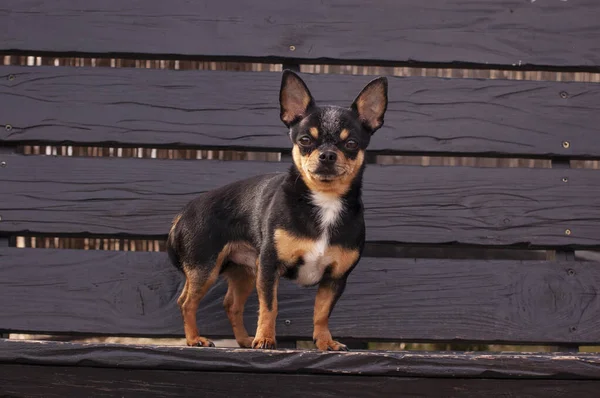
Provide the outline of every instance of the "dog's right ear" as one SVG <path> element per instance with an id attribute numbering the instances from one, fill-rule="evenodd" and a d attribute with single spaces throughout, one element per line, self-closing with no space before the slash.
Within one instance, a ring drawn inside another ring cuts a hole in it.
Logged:
<path id="1" fill-rule="evenodd" d="M 289 70 L 284 70 L 283 73 L 280 91 L 280 118 L 285 125 L 289 127 L 307 115 L 309 111 L 315 104 L 312 96 L 306 85 L 300 77 L 295 73 Z"/>

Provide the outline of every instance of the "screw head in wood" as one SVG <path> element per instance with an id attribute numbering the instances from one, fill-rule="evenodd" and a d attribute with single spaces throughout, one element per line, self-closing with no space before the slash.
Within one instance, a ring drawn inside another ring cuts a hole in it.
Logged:
<path id="1" fill-rule="evenodd" d="M 568 269 L 567 273 L 569 276 L 573 276 L 575 275 L 575 271 L 572 269 Z"/>
<path id="2" fill-rule="evenodd" d="M 16 76 L 14 74 L 10 74 L 8 77 L 8 80 L 11 81 L 15 80 Z"/>
<path id="3" fill-rule="evenodd" d="M 285 325 L 289 326 L 290 324 L 291 326 L 291 320 L 287 319 L 289 320 L 286 320 L 284 321 Z"/>
<path id="4" fill-rule="evenodd" d="M 1 161 L 0 163 L 0 167 L 6 167 L 6 162 L 5 161 Z"/>
<path id="5" fill-rule="evenodd" d="M 562 182 L 566 182 L 564 183 L 568 182 L 568 177 L 563 177 L 562 180 Z"/>
<path id="6" fill-rule="evenodd" d="M 289 48 L 289 50 L 293 52 L 294 50 L 295 52 L 296 48 L 294 45 L 290 45 Z"/>
<path id="7" fill-rule="evenodd" d="M 11 126 L 13 125 L 8 124 L 6 125 L 5 126 L 5 130 L 7 131 L 11 131 L 13 127 Z"/>
<path id="8" fill-rule="evenodd" d="M 569 94 L 565 91 L 561 91 L 560 93 L 560 97 L 564 99 L 568 98 L 569 96 Z"/>
<path id="9" fill-rule="evenodd" d="M 566 229 L 565 231 L 565 235 L 571 235 L 572 231 L 570 229 Z"/>
<path id="10" fill-rule="evenodd" d="M 574 332 L 578 329 L 574 326 L 573 326 L 569 328 L 570 332 Z"/>
<path id="11" fill-rule="evenodd" d="M 567 149 L 570 148 L 570 142 L 568 141 L 563 141 L 562 144 L 563 148 Z"/>

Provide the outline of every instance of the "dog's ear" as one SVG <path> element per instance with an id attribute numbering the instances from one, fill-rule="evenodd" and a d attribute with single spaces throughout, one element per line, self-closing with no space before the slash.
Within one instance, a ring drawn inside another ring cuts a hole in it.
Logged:
<path id="1" fill-rule="evenodd" d="M 280 90 L 280 117 L 284 124 L 289 127 L 293 124 L 307 115 L 309 110 L 314 106 L 314 101 L 312 96 L 306 85 L 300 77 L 295 73 L 289 70 L 284 70 Z"/>
<path id="2" fill-rule="evenodd" d="M 386 111 L 388 102 L 387 91 L 388 83 L 386 77 L 380 77 L 373 80 L 364 87 L 351 106 L 352 109 L 358 116 L 363 125 L 373 133 L 383 125 L 384 119 L 384 115 Z"/>

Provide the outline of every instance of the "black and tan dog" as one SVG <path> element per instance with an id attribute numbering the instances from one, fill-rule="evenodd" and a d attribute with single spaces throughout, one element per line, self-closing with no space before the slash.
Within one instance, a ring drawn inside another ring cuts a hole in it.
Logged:
<path id="1" fill-rule="evenodd" d="M 314 341 L 319 350 L 347 350 L 346 346 L 333 340 L 328 325 L 331 312 L 344 290 L 348 276 L 360 259 L 365 239 L 365 229 L 361 197 L 362 177 L 365 166 L 365 151 L 374 132 L 382 126 L 387 105 L 387 78 L 379 78 L 372 81 L 363 89 L 349 108 L 330 106 L 317 106 L 307 87 L 297 74 L 284 70 L 280 92 L 280 118 L 288 128 L 293 147 L 293 164 L 287 173 L 263 175 L 236 182 L 206 193 L 188 203 L 174 221 L 168 238 L 168 253 L 174 265 L 185 273 L 186 283 L 178 302 L 182 312 L 187 344 L 191 346 L 215 346 L 212 342 L 198 334 L 196 315 L 200 300 L 221 274 L 229 283 L 224 305 L 236 339 L 241 347 L 276 348 L 275 325 L 278 307 L 277 296 L 279 277 L 287 277 L 304 286 L 319 285 L 314 308 Z M 258 294 L 259 314 L 256 336 L 250 338 L 243 323 L 244 304 L 256 285 Z"/>

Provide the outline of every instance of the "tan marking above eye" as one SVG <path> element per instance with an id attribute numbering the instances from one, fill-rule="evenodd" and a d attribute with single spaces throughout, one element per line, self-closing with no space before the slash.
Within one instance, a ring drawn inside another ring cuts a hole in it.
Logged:
<path id="1" fill-rule="evenodd" d="M 343 129 L 340 134 L 340 139 L 342 140 L 346 140 L 349 136 L 349 131 L 347 129 Z"/>
<path id="2" fill-rule="evenodd" d="M 309 130 L 310 134 L 314 139 L 318 139 L 319 135 L 319 132 L 317 128 L 315 127 L 311 127 Z"/>

